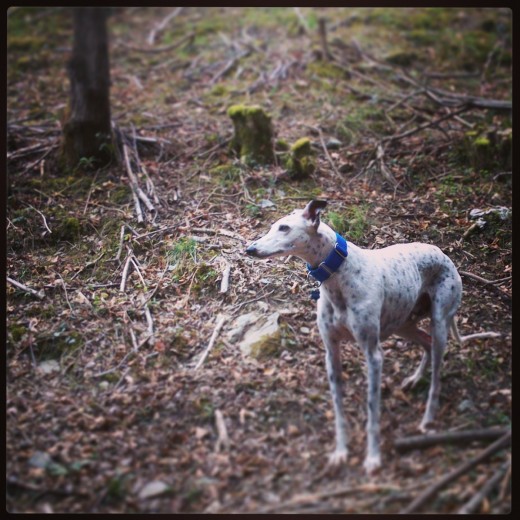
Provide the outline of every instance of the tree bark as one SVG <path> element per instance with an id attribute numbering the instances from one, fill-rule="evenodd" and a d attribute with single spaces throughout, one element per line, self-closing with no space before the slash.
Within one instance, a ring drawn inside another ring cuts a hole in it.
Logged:
<path id="1" fill-rule="evenodd" d="M 73 9 L 73 21 L 74 39 L 72 57 L 68 65 L 70 84 L 70 94 L 69 117 L 64 126 L 63 153 L 67 166 L 72 168 L 76 167 L 82 158 L 86 158 L 86 164 L 105 165 L 111 158 L 110 148 L 111 135 L 110 101 L 109 97 L 110 77 L 108 43 L 106 20 L 108 12 L 106 8 L 81 7 Z"/>

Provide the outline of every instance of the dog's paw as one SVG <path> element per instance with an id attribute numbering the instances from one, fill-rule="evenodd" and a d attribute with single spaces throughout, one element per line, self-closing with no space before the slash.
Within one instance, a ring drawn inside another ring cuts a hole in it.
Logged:
<path id="1" fill-rule="evenodd" d="M 375 455 L 377 456 L 367 456 L 364 462 L 364 468 L 367 474 L 367 475 L 371 476 L 378 472 L 378 471 L 381 467 L 381 460 L 380 455 Z"/>
<path id="2" fill-rule="evenodd" d="M 347 449 L 337 449 L 329 455 L 327 466 L 331 468 L 338 468 L 341 466 L 346 464 L 348 453 Z"/>
<path id="3" fill-rule="evenodd" d="M 430 419 L 427 420 L 423 419 L 420 424 L 418 428 L 421 433 L 425 434 L 429 433 L 433 433 L 435 432 L 434 421 Z"/>

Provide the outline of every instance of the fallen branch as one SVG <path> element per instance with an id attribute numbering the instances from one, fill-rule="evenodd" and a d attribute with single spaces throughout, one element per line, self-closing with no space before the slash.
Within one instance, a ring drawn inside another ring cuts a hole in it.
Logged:
<path id="1" fill-rule="evenodd" d="M 46 144 L 38 143 L 39 144 L 32 145 L 22 148 L 20 148 L 12 152 L 8 152 L 6 156 L 8 160 L 18 159 L 24 156 L 32 154 L 36 152 L 43 151 L 47 145 Z"/>
<path id="2" fill-rule="evenodd" d="M 463 443 L 468 443 L 474 441 L 490 441 L 495 440 L 508 432 L 510 428 L 485 428 L 485 429 L 438 433 L 424 435 L 420 435 L 394 440 L 394 446 L 398 452 L 402 452 L 414 449 L 423 449 L 438 444 Z"/>
<path id="3" fill-rule="evenodd" d="M 493 339 L 502 337 L 502 333 L 490 332 L 485 332 L 483 333 L 476 333 L 465 336 L 461 336 L 460 340 L 464 343 L 471 340 L 480 339 Z"/>
<path id="4" fill-rule="evenodd" d="M 480 491 L 476 494 L 463 506 L 456 512 L 459 514 L 470 514 L 475 513 L 482 502 L 498 485 L 503 477 L 511 466 L 510 460 L 499 468 L 493 475 L 483 486 Z"/>
<path id="5" fill-rule="evenodd" d="M 37 291 L 28 287 L 25 285 L 9 277 L 6 277 L 7 281 L 17 288 L 22 290 L 40 299 L 41 300 L 45 298 L 45 294 L 43 290 Z"/>
<path id="6" fill-rule="evenodd" d="M 425 91 L 427 92 L 437 94 L 437 96 L 445 96 L 443 97 L 436 97 L 440 105 L 451 107 L 455 107 L 463 105 L 468 108 L 473 108 L 490 109 L 500 111 L 512 111 L 512 102 L 500 100 L 490 99 L 479 97 L 462 95 L 439 89 L 430 88 Z"/>
<path id="7" fill-rule="evenodd" d="M 169 264 L 167 263 L 165 268 L 162 273 L 154 289 L 147 298 L 145 302 L 145 305 L 151 300 L 156 293 L 159 288 L 162 281 L 169 267 Z"/>
<path id="8" fill-rule="evenodd" d="M 198 362 L 194 368 L 194 370 L 198 370 L 205 360 L 209 353 L 213 347 L 217 337 L 224 324 L 227 319 L 227 316 L 221 316 L 217 323 L 217 324 L 210 339 L 209 343 Z"/>
<path id="9" fill-rule="evenodd" d="M 47 494 L 51 494 L 59 496 L 66 496 L 88 497 L 89 495 L 83 492 L 70 489 L 61 489 L 43 488 L 31 483 L 26 480 L 21 480 L 15 477 L 7 476 L 6 481 L 7 485 L 12 486 L 18 487 L 21 489 L 27 490 L 37 494 L 36 498 Z"/>
<path id="10" fill-rule="evenodd" d="M 155 42 L 155 39 L 158 33 L 164 30 L 168 23 L 179 14 L 183 9 L 183 7 L 178 7 L 170 12 L 161 22 L 157 23 L 153 29 L 150 32 L 147 39 L 147 43 L 151 46 L 153 46 Z"/>
<path id="11" fill-rule="evenodd" d="M 250 50 L 246 50 L 241 52 L 226 63 L 226 64 L 221 70 L 216 73 L 210 81 L 209 84 L 212 85 L 217 82 L 220 78 L 224 76 L 232 69 L 236 66 L 240 59 L 250 54 Z"/>
<path id="12" fill-rule="evenodd" d="M 124 267 L 122 275 L 122 277 L 120 285 L 120 292 L 125 292 L 126 284 L 128 273 L 132 258 L 132 254 L 128 254 Z"/>
<path id="13" fill-rule="evenodd" d="M 486 279 L 470 272 L 463 271 L 459 271 L 459 274 L 473 279 L 481 282 L 486 285 L 494 285 L 511 279 L 512 277 L 510 276 L 493 281 L 489 280 Z"/>
<path id="14" fill-rule="evenodd" d="M 125 225 L 124 223 L 121 227 L 120 233 L 120 237 L 119 246 L 115 259 L 118 263 L 120 260 L 120 259 L 122 251 L 124 239 L 124 235 Z"/>
<path id="15" fill-rule="evenodd" d="M 379 168 L 381 173 L 383 177 L 387 180 L 395 187 L 399 184 L 398 183 L 386 165 L 384 159 L 385 151 L 381 143 L 377 145 L 376 158 L 379 163 Z"/>
<path id="16" fill-rule="evenodd" d="M 34 207 L 30 204 L 26 203 L 28 207 L 29 207 L 35 211 L 42 217 L 44 225 L 49 234 L 52 234 L 52 232 L 47 223 L 45 215 L 40 211 Z M 45 233 L 46 232 L 42 233 L 45 234 Z"/>
<path id="17" fill-rule="evenodd" d="M 145 316 L 147 321 L 148 331 L 148 339 L 150 344 L 152 345 L 155 343 L 154 334 L 153 320 L 150 309 L 149 309 L 148 305 L 145 304 L 144 309 Z"/>
<path id="18" fill-rule="evenodd" d="M 123 149 L 126 168 L 127 174 L 130 181 L 132 191 L 145 205 L 150 212 L 154 212 L 157 211 L 147 196 L 139 186 L 137 177 L 134 173 L 131 166 L 129 157 L 128 148 L 127 144 L 123 144 Z"/>
<path id="19" fill-rule="evenodd" d="M 466 111 L 470 108 L 467 104 L 457 110 L 449 113 L 443 116 L 418 126 L 408 131 L 402 133 L 389 136 L 383 138 L 380 142 L 391 142 L 405 138 L 415 134 L 427 128 L 438 125 L 439 123 L 449 119 L 453 118 L 461 113 Z"/>
<path id="20" fill-rule="evenodd" d="M 60 278 L 61 284 L 64 290 L 66 301 L 70 310 L 72 315 L 74 316 L 75 314 L 73 309 L 70 303 L 68 296 L 67 288 L 64 280 L 62 277 L 58 272 L 57 275 Z"/>
<path id="21" fill-rule="evenodd" d="M 220 289 L 220 293 L 225 293 L 228 291 L 229 287 L 229 282 L 231 269 L 231 265 L 226 261 L 226 263 L 225 267 L 223 271 Z"/>
<path id="22" fill-rule="evenodd" d="M 334 163 L 332 158 L 329 153 L 324 140 L 323 134 L 320 128 L 318 127 L 313 126 L 309 125 L 303 125 L 305 126 L 314 132 L 317 133 L 325 155 L 329 163 L 336 174 L 340 177 L 342 177 L 340 173 L 337 169 Z"/>
<path id="23" fill-rule="evenodd" d="M 224 417 L 221 411 L 217 409 L 215 412 L 215 418 L 216 426 L 218 433 L 218 438 L 215 447 L 215 452 L 220 452 L 223 446 L 225 451 L 229 450 L 230 444 L 229 438 L 225 422 Z"/>
<path id="24" fill-rule="evenodd" d="M 146 283 L 140 271 L 138 263 L 136 258 L 134 257 L 136 256 L 131 255 L 131 261 L 134 267 L 134 268 L 138 275 L 145 289 L 147 289 Z"/>
<path id="25" fill-rule="evenodd" d="M 145 53 L 152 54 L 171 51 L 177 48 L 194 39 L 196 33 L 192 32 L 177 42 L 167 46 L 160 47 L 142 48 L 131 45 L 121 41 L 120 44 L 124 47 L 132 51 L 140 52 Z"/>
<path id="26" fill-rule="evenodd" d="M 299 7 L 293 7 L 293 9 L 298 19 L 299 23 L 299 25 L 304 34 L 308 35 L 309 31 L 309 25 L 306 19 L 302 13 Z"/>
<path id="27" fill-rule="evenodd" d="M 139 155 L 137 144 L 137 141 L 141 140 L 148 141 L 148 138 L 143 138 L 137 135 L 135 126 L 132 123 L 132 128 L 134 148 L 136 161 L 141 172 L 145 175 L 146 179 L 146 185 L 148 193 L 153 199 L 156 204 L 159 204 L 160 202 L 156 194 L 155 186 L 146 169 L 144 165 L 140 160 Z M 152 140 L 153 142 L 157 142 L 157 140 Z M 153 211 L 156 211 L 155 207 Z"/>
<path id="28" fill-rule="evenodd" d="M 510 430 L 486 449 L 480 452 L 477 456 L 462 464 L 428 488 L 416 498 L 405 508 L 401 512 L 401 514 L 410 514 L 416 511 L 433 497 L 444 487 L 451 482 L 469 471 L 482 462 L 509 445 L 511 440 L 511 430 Z"/>
<path id="29" fill-rule="evenodd" d="M 499 281 L 489 281 L 472 273 L 464 271 L 459 271 L 460 274 L 466 277 L 468 277 L 485 284 L 487 286 L 492 290 L 499 295 L 504 302 L 505 303 L 510 306 L 511 304 L 511 296 L 504 291 L 499 287 L 495 284 Z"/>
<path id="30" fill-rule="evenodd" d="M 404 489 L 396 485 L 386 484 L 379 484 L 368 483 L 353 487 L 352 485 L 347 486 L 315 493 L 303 494 L 297 495 L 289 500 L 270 505 L 262 509 L 254 511 L 257 514 L 266 514 L 278 512 L 286 509 L 290 507 L 299 506 L 305 504 L 320 502 L 327 499 L 350 495 L 358 493 L 364 493 L 373 494 L 378 492 L 389 493 L 407 491 L 418 488 L 416 484 L 410 488 Z"/>

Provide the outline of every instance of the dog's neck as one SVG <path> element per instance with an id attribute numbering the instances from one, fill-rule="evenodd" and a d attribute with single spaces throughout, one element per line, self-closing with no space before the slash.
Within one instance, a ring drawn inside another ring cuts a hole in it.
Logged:
<path id="1" fill-rule="evenodd" d="M 336 242 L 336 233 L 326 224 L 321 221 L 315 235 L 311 237 L 307 248 L 299 254 L 294 255 L 297 256 L 309 264 L 314 268 L 324 261 L 333 248 Z"/>

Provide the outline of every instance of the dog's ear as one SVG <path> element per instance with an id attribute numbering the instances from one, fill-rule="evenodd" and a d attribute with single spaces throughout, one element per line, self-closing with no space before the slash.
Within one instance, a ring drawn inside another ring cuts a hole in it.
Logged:
<path id="1" fill-rule="evenodd" d="M 312 223 L 313 226 L 317 229 L 319 225 L 320 221 L 319 215 L 324 209 L 327 205 L 327 201 L 319 200 L 311 200 L 308 204 L 303 211 L 303 217 L 309 219 Z"/>

